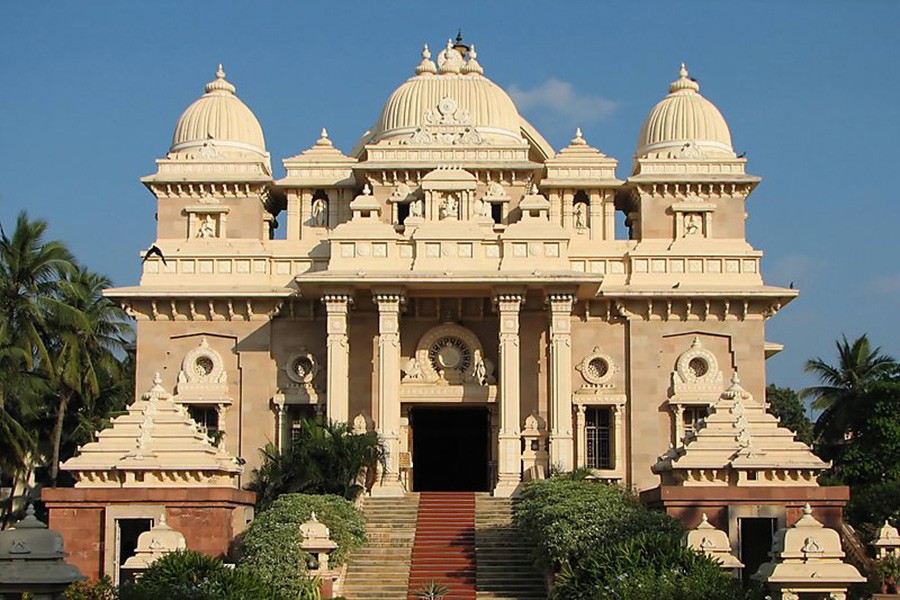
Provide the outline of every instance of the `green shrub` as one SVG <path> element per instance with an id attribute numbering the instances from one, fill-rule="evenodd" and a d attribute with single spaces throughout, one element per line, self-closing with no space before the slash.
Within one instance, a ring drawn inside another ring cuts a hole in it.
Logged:
<path id="1" fill-rule="evenodd" d="M 65 600 L 116 600 L 118 596 L 117 590 L 108 577 L 104 577 L 99 580 L 87 581 L 81 581 L 74 583 L 67 588 L 64 594 Z"/>
<path id="2" fill-rule="evenodd" d="M 738 600 L 752 597 L 741 588 L 739 582 L 727 575 L 715 561 L 684 546 L 679 536 L 672 533 L 654 533 L 646 532 L 613 544 L 599 544 L 575 561 L 564 565 L 557 578 L 553 593 L 554 600 Z"/>
<path id="3" fill-rule="evenodd" d="M 270 443 L 262 451 L 263 461 L 260 467 L 253 470 L 253 477 L 248 489 L 257 493 L 257 510 L 266 510 L 277 497 L 285 493 L 334 494 L 352 500 L 375 483 L 377 471 L 380 465 L 382 474 L 385 469 L 385 448 L 374 431 L 355 435 L 350 424 L 315 419 L 303 421 L 289 448 L 282 451 Z"/>
<path id="4" fill-rule="evenodd" d="M 640 505 L 634 495 L 621 486 L 567 476 L 534 481 L 525 484 L 520 502 L 515 507 L 515 522 L 535 549 L 535 558 L 545 569 L 555 572 L 564 564 L 577 559 L 599 544 L 611 544 L 644 532 L 680 534 L 682 529 L 678 522 L 664 514 L 647 510 Z"/>
<path id="5" fill-rule="evenodd" d="M 151 565 L 137 581 L 120 589 L 120 600 L 287 600 L 268 583 L 251 573 L 227 567 L 218 559 L 193 551 L 178 551 L 164 556 L 155 561 Z M 291 600 L 312 600 L 312 597 L 294 596 Z"/>
<path id="6" fill-rule="evenodd" d="M 315 512 L 318 520 L 330 528 L 331 539 L 339 545 L 331 556 L 330 565 L 336 567 L 344 563 L 349 553 L 358 548 L 365 542 L 365 522 L 361 512 L 346 500 L 338 496 L 326 495 L 285 494 L 279 497 L 269 508 L 254 519 L 241 541 L 241 558 L 237 570 L 251 573 L 262 581 L 269 583 L 281 594 L 288 598 L 296 598 L 304 584 L 306 567 L 314 557 L 300 548 L 301 538 L 299 527 Z"/>

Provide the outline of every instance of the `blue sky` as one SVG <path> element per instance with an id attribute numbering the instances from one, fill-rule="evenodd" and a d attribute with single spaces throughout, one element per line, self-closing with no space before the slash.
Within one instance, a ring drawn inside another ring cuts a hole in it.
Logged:
<path id="1" fill-rule="evenodd" d="M 325 2 L 5 2 L 0 9 L 0 223 L 10 224 L 20 209 L 49 221 L 51 235 L 68 243 L 84 263 L 124 286 L 138 282 L 139 252 L 154 238 L 154 201 L 137 179 L 154 171 L 154 159 L 165 155 L 177 117 L 201 92 L 219 62 L 262 124 L 278 175 L 281 160 L 310 146 L 324 125 L 337 145 L 347 152 L 376 117 L 389 93 L 413 72 L 423 43 L 438 47 L 461 27 L 466 40 L 475 42 L 486 74 L 515 95 L 523 112 L 558 149 L 580 124 L 589 142 L 620 160 L 619 177 L 627 176 L 641 120 L 662 96 L 683 60 L 730 124 L 736 151 L 748 153 L 749 171 L 764 178 L 749 202 L 748 238 L 766 253 L 762 271 L 769 283 L 799 287 L 802 295 L 769 322 L 768 339 L 786 344 L 787 350 L 769 361 L 769 381 L 798 388 L 811 383 L 801 371 L 807 357 L 832 358 L 834 338 L 866 333 L 886 351 L 900 356 L 900 266 L 898 262 L 900 211 L 894 179 L 898 133 L 900 2 L 799 1 L 715 2 Z"/>

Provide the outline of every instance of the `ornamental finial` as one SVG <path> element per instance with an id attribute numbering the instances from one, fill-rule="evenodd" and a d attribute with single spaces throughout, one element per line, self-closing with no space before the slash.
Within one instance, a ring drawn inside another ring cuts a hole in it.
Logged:
<path id="1" fill-rule="evenodd" d="M 679 71 L 679 79 L 671 83 L 669 87 L 669 93 L 681 92 L 684 93 L 699 92 L 699 84 L 693 79 L 688 76 L 689 74 L 685 63 L 681 63 Z"/>
<path id="2" fill-rule="evenodd" d="M 162 380 L 161 376 L 159 372 L 156 372 L 154 376 L 153 381 L 154 385 L 160 385 L 162 384 Z"/>
<path id="3" fill-rule="evenodd" d="M 364 186 L 363 191 L 363 195 L 368 196 L 372 195 L 372 191 L 370 186 L 367 182 Z"/>
<path id="4" fill-rule="evenodd" d="M 422 59 L 419 65 L 416 67 L 415 72 L 417 75 L 430 74 L 436 73 L 436 66 L 431 60 L 431 53 L 427 44 L 424 44 L 421 55 Z"/>
<path id="5" fill-rule="evenodd" d="M 470 59 L 475 59 L 477 58 L 477 54 L 474 42 L 470 47 L 470 49 L 468 53 Z"/>
<path id="6" fill-rule="evenodd" d="M 586 141 L 584 140 L 582 131 L 579 126 L 576 128 L 575 137 L 571 141 L 571 145 L 586 145 Z"/>
<path id="7" fill-rule="evenodd" d="M 329 136 L 328 135 L 327 129 L 323 127 L 321 130 L 320 134 L 320 138 L 324 139 L 328 139 Z"/>
<path id="8" fill-rule="evenodd" d="M 432 56 L 427 43 L 425 44 L 424 44 L 422 52 L 421 57 L 426 60 L 430 59 L 431 57 Z"/>
<path id="9" fill-rule="evenodd" d="M 683 61 L 680 65 L 679 74 L 680 78 L 687 78 L 688 76 L 688 71 L 685 63 Z"/>
<path id="10" fill-rule="evenodd" d="M 803 512 L 804 516 L 811 516 L 812 514 L 812 509 L 809 503 L 806 503 L 803 509 Z"/>
<path id="11" fill-rule="evenodd" d="M 219 63 L 217 68 L 216 75 L 217 79 L 223 79 L 225 78 L 225 74 L 222 63 Z"/>

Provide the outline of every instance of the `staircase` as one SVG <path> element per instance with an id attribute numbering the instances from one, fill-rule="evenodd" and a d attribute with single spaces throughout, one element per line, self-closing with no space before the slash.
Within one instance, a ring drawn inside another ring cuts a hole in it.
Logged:
<path id="1" fill-rule="evenodd" d="M 448 600 L 476 600 L 475 571 L 475 494 L 470 492 L 423 492 L 420 496 L 418 516 L 409 577 L 408 596 L 410 600 L 416 599 L 423 586 L 432 581 L 449 587 Z"/>
<path id="2" fill-rule="evenodd" d="M 349 558 L 347 572 L 339 593 L 349 600 L 406 600 L 407 596 L 411 551 L 415 533 L 419 499 L 417 495 L 409 495 L 399 498 L 365 498 L 362 508 L 366 518 L 366 530 L 368 541 L 364 547 L 352 553 Z"/>
<path id="3" fill-rule="evenodd" d="M 547 600 L 543 575 L 533 566 L 530 549 L 512 525 L 512 503 L 511 499 L 492 498 L 488 494 L 424 492 L 397 498 L 366 498 L 362 508 L 366 518 L 367 545 L 349 556 L 347 572 L 339 593 L 349 600 L 415 600 L 423 585 L 433 580 L 451 588 L 445 600 Z"/>
<path id="4" fill-rule="evenodd" d="M 530 548 L 512 524 L 513 500 L 491 497 L 486 494 L 477 494 L 475 503 L 476 509 L 476 531 L 475 535 L 476 557 L 476 583 L 478 600 L 546 600 L 548 596 L 543 575 L 534 565 Z"/>

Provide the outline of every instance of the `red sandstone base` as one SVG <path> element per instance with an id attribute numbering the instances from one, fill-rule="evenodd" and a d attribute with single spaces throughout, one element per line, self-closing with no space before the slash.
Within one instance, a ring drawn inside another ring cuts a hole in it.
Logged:
<path id="1" fill-rule="evenodd" d="M 49 526 L 62 534 L 69 562 L 77 566 L 83 574 L 93 579 L 101 577 L 112 568 L 105 564 L 104 540 L 114 540 L 112 532 L 107 532 L 107 510 L 114 507 L 164 506 L 168 525 L 185 536 L 188 549 L 223 558 L 232 558 L 232 542 L 246 527 L 253 515 L 254 493 L 241 490 L 225 488 L 54 488 L 42 489 L 42 499 L 49 511 Z"/>
<path id="2" fill-rule="evenodd" d="M 642 503 L 652 508 L 663 510 L 668 514 L 679 519 L 687 528 L 697 527 L 705 513 L 712 524 L 718 528 L 728 531 L 728 507 L 733 506 L 770 506 L 783 508 L 785 512 L 785 522 L 790 527 L 802 516 L 804 506 L 808 503 L 813 510 L 813 516 L 829 528 L 840 528 L 842 521 L 842 512 L 849 499 L 849 488 L 845 486 L 819 487 L 717 487 L 660 486 L 640 493 Z"/>

